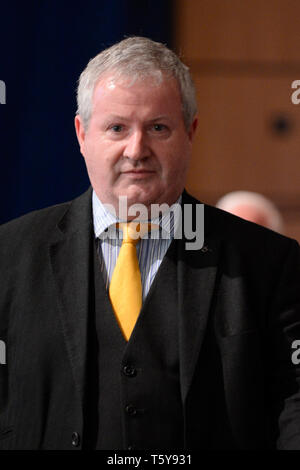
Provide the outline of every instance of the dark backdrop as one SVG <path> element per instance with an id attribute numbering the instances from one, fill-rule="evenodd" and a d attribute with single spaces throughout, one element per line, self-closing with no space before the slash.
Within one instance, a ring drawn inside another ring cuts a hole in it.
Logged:
<path id="1" fill-rule="evenodd" d="M 6 83 L 6 104 L 0 106 L 1 171 L 0 188 L 0 224 L 27 212 L 71 199 L 85 190 L 90 185 L 76 139 L 73 121 L 76 108 L 75 92 L 77 79 L 90 58 L 105 48 L 128 35 L 141 35 L 163 42 L 172 48 L 172 0 L 94 0 L 66 2 L 55 0 L 21 2 L 2 2 L 0 25 L 0 79 Z"/>

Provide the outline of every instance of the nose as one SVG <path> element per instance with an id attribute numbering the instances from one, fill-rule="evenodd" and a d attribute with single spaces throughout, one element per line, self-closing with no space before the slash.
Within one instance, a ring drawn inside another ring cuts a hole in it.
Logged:
<path id="1" fill-rule="evenodd" d="M 146 143 L 146 137 L 142 130 L 135 130 L 128 138 L 126 146 L 124 150 L 124 157 L 128 158 L 132 160 L 140 160 L 149 157 L 149 150 Z"/>

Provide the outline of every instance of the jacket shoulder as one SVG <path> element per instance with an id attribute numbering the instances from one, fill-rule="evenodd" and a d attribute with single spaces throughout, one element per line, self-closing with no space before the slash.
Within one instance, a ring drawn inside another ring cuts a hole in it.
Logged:
<path id="1" fill-rule="evenodd" d="M 292 241 L 297 243 L 296 241 L 280 233 L 255 223 L 246 220 L 225 211 L 218 208 L 207 205 L 205 205 L 205 210 L 207 217 L 207 222 L 209 225 L 210 230 L 214 227 L 219 231 L 222 238 L 226 240 L 233 240 L 239 244 L 245 242 L 248 244 L 252 242 L 261 242 L 264 240 L 268 242 L 272 242 L 282 244 L 288 243 Z"/>
<path id="2" fill-rule="evenodd" d="M 186 192 L 184 202 L 194 205 L 197 204 L 204 204 L 204 227 L 205 239 L 215 238 L 222 241 L 224 246 L 233 247 L 238 250 L 244 251 L 250 253 L 255 253 L 258 255 L 262 255 L 267 252 L 273 251 L 273 257 L 275 248 L 285 251 L 290 249 L 290 247 L 299 247 L 298 241 L 255 223 L 248 221 L 216 207 L 203 203 L 187 193 Z"/>
<path id="3" fill-rule="evenodd" d="M 0 226 L 0 240 L 7 243 L 11 240 L 22 239 L 26 239 L 30 236 L 36 239 L 49 235 L 49 231 L 56 225 L 70 207 L 71 201 L 70 201 L 33 211 L 10 221 Z"/>

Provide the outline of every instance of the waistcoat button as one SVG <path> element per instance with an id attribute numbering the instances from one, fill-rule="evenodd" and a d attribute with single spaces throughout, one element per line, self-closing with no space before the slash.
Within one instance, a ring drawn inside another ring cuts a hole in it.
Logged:
<path id="1" fill-rule="evenodd" d="M 137 373 L 136 369 L 133 366 L 129 365 L 125 365 L 123 368 L 123 372 L 126 376 L 130 377 L 134 377 Z"/>
<path id="2" fill-rule="evenodd" d="M 125 411 L 130 415 L 135 415 L 137 412 L 136 408 L 132 405 L 130 404 L 125 407 Z"/>
<path id="3" fill-rule="evenodd" d="M 72 435 L 72 444 L 74 447 L 78 447 L 80 443 L 80 437 L 78 433 L 77 432 L 73 432 Z"/>

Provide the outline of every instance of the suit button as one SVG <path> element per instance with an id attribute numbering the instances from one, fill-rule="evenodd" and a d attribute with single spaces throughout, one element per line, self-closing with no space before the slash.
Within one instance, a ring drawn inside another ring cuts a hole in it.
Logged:
<path id="1" fill-rule="evenodd" d="M 79 446 L 80 442 L 80 437 L 78 433 L 77 432 L 73 432 L 72 435 L 72 446 L 77 447 Z"/>
<path id="2" fill-rule="evenodd" d="M 132 405 L 130 404 L 126 406 L 125 409 L 125 410 L 127 413 L 128 414 L 132 416 L 136 414 L 137 412 L 136 408 Z"/>
<path id="3" fill-rule="evenodd" d="M 123 372 L 126 376 L 131 377 L 132 377 L 136 376 L 137 372 L 135 368 L 129 365 L 125 365 L 123 368 Z"/>
<path id="4" fill-rule="evenodd" d="M 135 449 L 133 445 L 129 445 L 127 449 L 130 451 Z"/>

